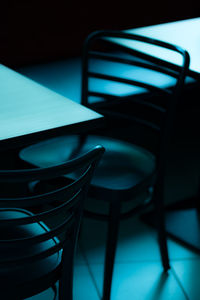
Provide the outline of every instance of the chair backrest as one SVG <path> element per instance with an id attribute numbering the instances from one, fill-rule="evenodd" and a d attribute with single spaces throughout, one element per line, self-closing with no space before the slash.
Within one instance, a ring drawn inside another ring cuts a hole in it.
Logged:
<path id="1" fill-rule="evenodd" d="M 161 163 L 166 154 L 172 129 L 176 111 L 189 67 L 189 53 L 180 47 L 157 40 L 139 35 L 129 33 L 113 31 L 98 31 L 89 35 L 85 43 L 83 51 L 82 82 L 82 104 L 97 110 L 108 117 L 106 122 L 111 129 L 111 135 L 116 134 L 121 138 L 129 140 L 133 136 L 132 140 L 143 146 L 145 146 L 156 153 Z M 127 47 L 123 45 L 123 41 L 130 42 L 131 47 Z M 169 59 L 173 55 L 177 64 L 170 62 Z M 155 134 L 156 147 L 152 146 Z M 146 132 L 145 143 L 141 137 Z M 159 135 L 159 141 L 157 144 L 157 138 Z"/>
<path id="2" fill-rule="evenodd" d="M 27 265 L 49 257 L 61 251 L 64 258 L 65 253 L 65 247 L 69 248 L 69 243 L 71 243 L 71 251 L 74 252 L 83 206 L 83 202 L 95 167 L 104 151 L 103 146 L 96 146 L 85 154 L 60 165 L 52 167 L 18 170 L 0 170 L 0 184 L 9 183 L 11 187 L 13 183 L 21 183 L 28 184 L 31 182 L 46 182 L 50 180 L 53 183 L 55 179 L 76 171 L 80 175 L 73 181 L 64 181 L 63 186 L 56 187 L 56 183 L 50 191 L 43 191 L 20 197 L 6 197 L 4 192 L 3 198 L 0 194 L 0 247 L 1 251 L 6 251 L 6 256 L 0 255 L 0 276 L 2 280 L 4 270 L 9 269 L 11 273 L 17 267 L 22 267 Z M 23 228 L 29 227 L 38 222 L 45 229 L 46 224 L 51 224 L 48 229 L 25 237 Z M 55 243 L 51 243 L 51 247 L 43 247 L 40 253 L 33 253 L 27 249 L 34 249 L 34 245 L 43 244 L 51 240 L 55 240 Z M 21 236 L 15 236 L 16 228 L 21 228 L 22 233 Z M 26 248 L 26 252 L 21 250 Z M 2 284 L 6 285 L 6 281 Z M 51 221 L 56 219 L 56 222 Z"/>

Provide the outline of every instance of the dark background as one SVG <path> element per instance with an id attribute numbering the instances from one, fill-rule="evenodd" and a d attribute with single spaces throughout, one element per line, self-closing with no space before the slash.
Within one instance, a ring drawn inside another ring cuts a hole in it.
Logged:
<path id="1" fill-rule="evenodd" d="M 83 42 L 86 36 L 92 31 L 99 29 L 124 29 L 149 25 L 196 17 L 198 17 L 198 4 L 188 3 L 187 2 L 177 6 L 175 2 L 151 1 L 146 2 L 142 1 L 116 1 L 110 0 L 95 1 L 91 2 L 87 1 L 77 2 L 73 0 L 56 0 L 53 2 L 44 0 L 42 1 L 31 0 L 19 1 L 9 1 L 1 7 L 0 30 L 0 36 L 1 40 L 0 47 L 0 53 L 1 63 L 11 67 L 17 67 L 23 65 L 36 63 L 65 58 L 71 56 L 80 55 Z"/>

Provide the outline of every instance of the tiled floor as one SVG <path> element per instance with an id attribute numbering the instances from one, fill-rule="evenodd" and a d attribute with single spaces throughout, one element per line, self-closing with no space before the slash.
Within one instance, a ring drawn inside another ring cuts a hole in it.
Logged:
<path id="1" fill-rule="evenodd" d="M 171 268 L 167 275 L 163 273 L 160 259 L 155 230 L 141 222 L 139 218 L 132 218 L 121 223 L 113 280 L 111 300 L 200 300 L 200 255 L 196 254 L 170 239 L 168 240 Z M 99 221 L 84 219 L 75 266 L 74 295 L 74 300 L 100 300 L 102 291 L 103 267 L 105 244 L 106 224 Z M 80 60 L 75 59 L 71 61 L 53 63 L 46 66 L 34 66 L 29 68 L 21 69 L 21 72 L 55 91 L 76 101 L 80 102 Z M 172 164 L 177 166 L 180 172 L 178 174 L 173 171 L 169 177 L 167 198 L 174 200 L 183 196 L 195 192 L 196 182 L 196 177 L 195 172 L 199 170 L 199 163 L 196 165 L 196 158 L 199 157 L 199 148 L 195 143 L 191 142 L 192 148 L 188 148 L 184 142 L 179 144 L 180 148 L 177 148 L 177 156 Z M 52 299 L 54 293 L 50 290 L 32 299 L 38 300 L 43 299 L 47 300 Z M 190 131 L 186 132 L 183 141 L 187 140 L 191 138 Z M 173 185 L 176 181 L 178 175 L 181 183 L 178 187 Z M 180 158 L 180 153 L 187 158 L 182 165 Z M 172 194 L 174 199 L 170 198 Z"/>
<path id="2" fill-rule="evenodd" d="M 167 275 L 162 272 L 158 247 L 155 231 L 151 228 L 144 224 L 137 217 L 122 222 L 120 231 L 119 240 L 116 257 L 116 262 L 114 272 L 111 300 L 124 300 L 133 299 L 140 300 L 177 299 L 183 299 L 198 300 L 200 291 L 199 284 L 199 272 L 200 256 L 192 252 L 169 239 L 168 244 L 171 263 L 171 269 Z M 89 269 L 91 278 L 94 282 L 93 284 L 97 287 L 99 298 L 102 290 L 103 269 L 104 251 L 106 227 L 104 223 L 88 219 L 84 221 L 82 236 L 82 250 Z"/>
<path id="3" fill-rule="evenodd" d="M 121 223 L 121 226 L 117 251 L 113 280 L 111 300 L 189 300 L 199 300 L 200 288 L 199 282 L 200 264 L 200 256 L 187 249 L 170 239 L 168 240 L 171 268 L 168 274 L 164 274 L 162 268 L 160 260 L 158 246 L 155 231 L 143 223 L 136 217 Z M 80 244 L 77 255 L 75 264 L 74 285 L 74 300 L 100 300 L 102 291 L 103 269 L 106 224 L 99 221 L 85 219 L 82 228 Z M 53 299 L 53 294 L 51 290 L 50 290 L 36 297 L 30 298 L 32 300 L 48 300 Z"/>

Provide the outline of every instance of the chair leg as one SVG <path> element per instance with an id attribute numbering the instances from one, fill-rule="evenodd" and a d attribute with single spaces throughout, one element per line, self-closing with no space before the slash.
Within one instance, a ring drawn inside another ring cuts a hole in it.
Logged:
<path id="1" fill-rule="evenodd" d="M 112 279 L 114 264 L 116 250 L 118 235 L 120 219 L 120 201 L 117 200 L 119 199 L 116 199 L 112 201 L 111 200 L 110 207 L 108 225 L 107 241 L 106 246 L 106 250 L 104 268 L 104 273 L 103 294 L 103 300 L 109 300 L 110 298 L 111 291 Z"/>
<path id="2" fill-rule="evenodd" d="M 165 217 L 164 210 L 163 195 L 163 191 L 162 184 L 156 187 L 155 186 L 154 196 L 155 210 L 156 214 L 155 215 L 157 222 L 158 240 L 160 249 L 162 264 L 165 272 L 167 272 L 168 269 L 170 269 L 169 259 L 167 243 L 167 239 L 165 227 Z"/>
<path id="3" fill-rule="evenodd" d="M 72 300 L 73 298 L 73 262 L 74 258 L 73 245 L 70 241 L 66 241 L 64 247 L 62 257 L 62 264 L 61 277 L 59 281 L 59 295 L 58 299 L 61 300 Z"/>

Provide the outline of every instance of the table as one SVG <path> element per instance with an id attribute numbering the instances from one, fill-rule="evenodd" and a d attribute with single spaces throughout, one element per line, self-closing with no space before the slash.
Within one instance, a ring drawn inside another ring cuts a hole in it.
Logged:
<path id="1" fill-rule="evenodd" d="M 149 26 L 126 30 L 126 32 L 131 33 L 138 34 L 161 40 L 167 42 L 180 46 L 188 51 L 190 55 L 190 67 L 189 74 L 196 79 L 200 79 L 200 18 L 195 18 L 151 26 Z M 198 199 L 200 202 L 200 195 L 197 195 L 192 198 L 187 198 L 166 207 L 166 229 L 168 234 L 190 248 L 200 253 L 200 225 L 199 206 Z M 130 49 L 133 45 L 131 41 L 115 39 L 114 42 L 127 48 Z M 152 213 L 144 215 L 143 218 L 147 223 L 153 224 L 154 217 L 152 217 Z M 154 47 L 150 47 L 143 50 L 153 55 L 155 50 Z M 177 58 L 171 55 L 168 60 L 179 65 Z M 156 56 L 162 57 L 164 53 L 160 52 L 156 52 Z M 137 45 L 133 44 L 141 49 L 141 43 Z"/>
<path id="2" fill-rule="evenodd" d="M 3 65 L 0 65 L 0 149 L 3 150 L 11 149 L 24 146 L 42 139 L 54 136 L 68 133 L 81 132 L 102 124 L 103 116 L 79 104 L 74 102 L 67 98 L 60 95 Z"/>
<path id="3" fill-rule="evenodd" d="M 196 18 L 178 21 L 149 26 L 139 28 L 129 29 L 124 32 L 138 34 L 146 36 L 164 41 L 175 45 L 180 46 L 188 51 L 190 55 L 190 74 L 196 75 L 200 76 L 200 54 L 199 56 L 200 50 L 200 17 Z M 133 42 L 125 40 L 114 40 L 119 44 L 131 49 L 132 44 Z M 155 53 L 155 49 L 153 46 L 146 49 L 148 53 Z M 169 61 L 177 63 L 176 56 L 169 56 Z M 156 56 L 162 57 L 162 51 L 158 50 L 161 52 L 156 52 Z M 138 48 L 139 46 L 141 50 L 141 44 L 138 44 Z"/>

